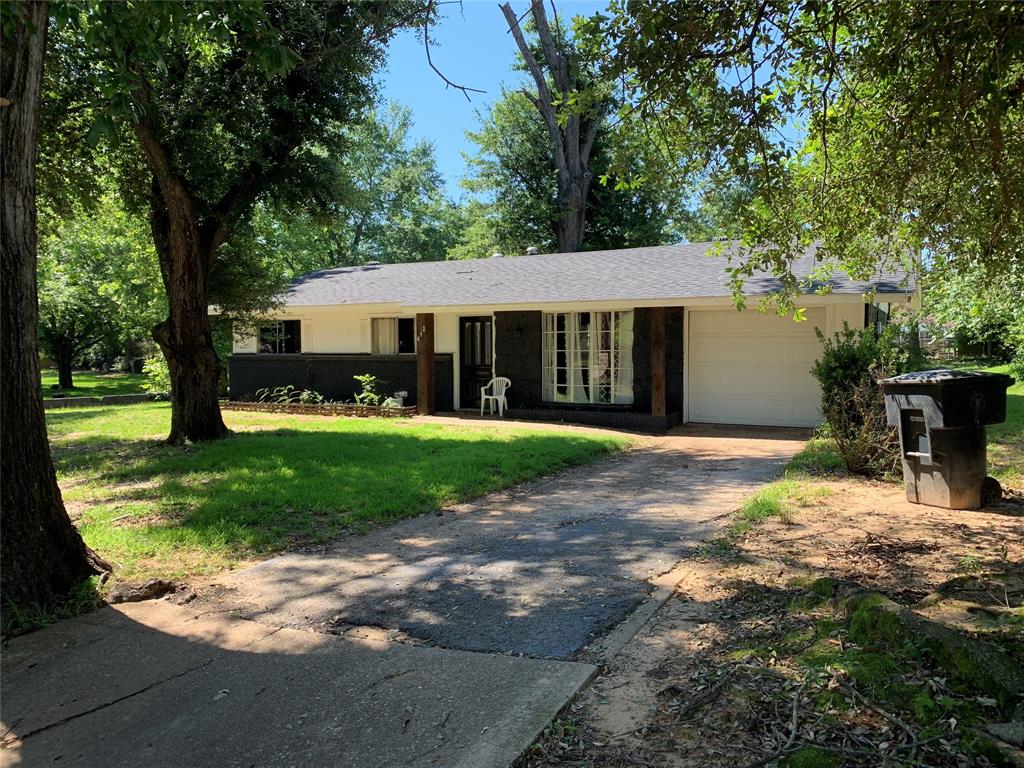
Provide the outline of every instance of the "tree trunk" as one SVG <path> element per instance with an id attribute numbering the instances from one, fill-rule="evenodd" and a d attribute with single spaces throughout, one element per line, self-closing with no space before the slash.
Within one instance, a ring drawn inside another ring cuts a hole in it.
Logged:
<path id="1" fill-rule="evenodd" d="M 190 201 L 183 193 L 166 195 L 161 187 L 161 196 L 154 196 L 151 218 L 151 225 L 165 283 L 168 300 L 168 317 L 154 328 L 153 336 L 168 362 L 171 384 L 172 424 L 167 442 L 172 444 L 219 439 L 230 434 L 221 416 L 218 399 L 222 366 L 215 351 L 208 311 L 208 261 L 213 257 L 200 241 L 198 222 Z"/>
<path id="2" fill-rule="evenodd" d="M 549 26 L 543 2 L 534 2 L 530 10 L 533 18 L 543 55 L 545 70 L 524 37 L 518 17 L 507 1 L 500 6 L 515 41 L 537 88 L 536 96 L 525 89 L 524 94 L 534 105 L 547 129 L 552 156 L 552 163 L 557 173 L 557 205 L 561 213 L 555 229 L 559 253 L 582 251 L 585 233 L 587 200 L 593 176 L 589 168 L 589 160 L 597 133 L 604 119 L 607 104 L 598 104 L 589 115 L 583 116 L 571 110 L 560 116 L 555 103 L 569 98 L 572 93 L 581 93 L 580 84 L 572 74 L 570 64 L 560 47 L 563 41 L 555 38 Z"/>
<path id="3" fill-rule="evenodd" d="M 558 202 L 563 214 L 558 223 L 556 233 L 559 251 L 564 254 L 582 251 L 584 238 L 586 221 L 586 203 L 589 193 L 591 178 L 590 172 L 586 171 L 574 184 L 570 184 L 564 193 L 560 193 Z"/>
<path id="4" fill-rule="evenodd" d="M 0 319 L 0 367 L 4 371 L 0 381 L 0 451 L 2 515 L 0 519 L 0 579 L 4 628 L 10 627 L 12 608 L 52 604 L 88 576 L 110 568 L 86 547 L 66 513 L 57 482 L 48 444 L 39 381 L 40 374 L 37 347 L 36 222 L 35 169 L 40 91 L 48 16 L 47 1 L 24 2 L 9 34 L 2 34 L 3 55 L 0 73 L 3 100 L 0 104 L 0 173 L 3 191 L 0 260 L 2 268 Z"/>
<path id="5" fill-rule="evenodd" d="M 70 351 L 58 345 L 53 351 L 53 359 L 58 371 L 58 382 L 61 389 L 73 389 L 73 356 Z"/>

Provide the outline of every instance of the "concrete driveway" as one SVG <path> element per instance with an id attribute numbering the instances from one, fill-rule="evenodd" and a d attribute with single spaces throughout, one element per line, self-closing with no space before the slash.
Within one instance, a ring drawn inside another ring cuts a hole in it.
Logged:
<path id="1" fill-rule="evenodd" d="M 656 602 L 647 598 L 678 564 L 716 530 L 744 497 L 781 469 L 805 436 L 798 432 L 687 428 L 661 438 L 641 438 L 638 447 L 610 460 L 360 536 L 350 536 L 318 551 L 293 552 L 226 576 L 186 608 L 160 601 L 109 607 L 13 640 L 3 652 L 1 766 L 143 766 L 155 768 L 189 765 L 389 768 L 393 766 L 503 768 L 517 759 L 554 715 L 587 683 L 601 661 L 642 624 Z"/>
<path id="2" fill-rule="evenodd" d="M 636 609 L 652 592 L 651 580 L 697 549 L 751 490 L 778 473 L 802 443 L 803 431 L 685 427 L 665 437 L 642 438 L 638 447 L 610 460 L 372 532 L 346 538 L 326 548 L 283 555 L 225 577 L 206 602 L 214 609 L 236 609 L 239 615 L 272 625 L 336 632 L 367 626 L 399 631 L 411 639 L 446 648 L 569 660 Z"/>

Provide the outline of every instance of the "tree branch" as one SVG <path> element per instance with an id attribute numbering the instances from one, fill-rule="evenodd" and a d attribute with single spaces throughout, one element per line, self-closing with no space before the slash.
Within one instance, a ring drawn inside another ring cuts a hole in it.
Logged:
<path id="1" fill-rule="evenodd" d="M 507 1 L 500 6 L 517 45 L 538 88 L 538 97 L 531 97 L 547 127 L 554 156 L 555 165 L 559 172 L 566 172 L 565 152 L 559 127 L 553 104 L 554 100 L 543 72 L 526 42 L 517 18 Z"/>
<path id="2" fill-rule="evenodd" d="M 559 52 L 555 43 L 547 18 L 543 0 L 535 0 L 532 6 L 532 11 L 544 55 L 556 87 L 559 91 L 559 97 L 564 98 L 570 91 L 572 85 L 569 81 L 567 61 Z"/>
<path id="3" fill-rule="evenodd" d="M 443 80 L 446 85 L 446 89 L 451 88 L 461 91 L 468 101 L 471 101 L 470 92 L 479 93 L 486 93 L 485 90 L 473 88 L 463 85 L 457 84 L 452 81 L 433 63 L 430 50 L 429 41 L 429 26 L 431 13 L 435 6 L 434 0 L 428 0 L 427 6 L 424 14 L 423 29 L 423 37 L 425 52 L 428 64 L 433 71 Z"/>
<path id="4" fill-rule="evenodd" d="M 586 167 L 589 163 L 589 159 L 592 148 L 598 132 L 604 120 L 608 107 L 607 103 L 599 107 L 591 122 L 588 124 L 580 154 L 582 163 Z"/>

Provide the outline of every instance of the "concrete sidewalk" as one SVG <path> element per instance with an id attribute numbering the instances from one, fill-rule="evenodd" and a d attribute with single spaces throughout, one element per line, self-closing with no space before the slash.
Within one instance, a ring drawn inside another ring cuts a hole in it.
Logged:
<path id="1" fill-rule="evenodd" d="M 3 654 L 2 710 L 3 732 L 2 766 L 145 766 L 149 768 L 188 766 L 248 767 L 253 766 L 435 766 L 475 768 L 509 765 L 596 670 L 592 665 L 426 648 L 283 629 L 216 614 L 202 615 L 159 600 L 102 609 L 12 641 Z"/>

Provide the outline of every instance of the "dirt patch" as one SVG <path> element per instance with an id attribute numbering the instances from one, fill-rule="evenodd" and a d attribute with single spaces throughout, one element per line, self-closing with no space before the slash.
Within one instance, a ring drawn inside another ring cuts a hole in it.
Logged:
<path id="1" fill-rule="evenodd" d="M 902 597 L 905 602 L 919 599 L 956 574 L 1000 570 L 1007 564 L 1024 560 L 1024 505 L 1006 502 L 997 508 L 978 511 L 957 511 L 912 504 L 906 501 L 901 485 L 864 481 L 844 480 L 824 483 L 832 490 L 789 524 L 768 520 L 741 542 L 746 566 L 753 573 L 783 565 L 787 579 L 803 573 L 853 580 L 882 590 L 895 599 Z"/>
<path id="2" fill-rule="evenodd" d="M 815 577 L 855 580 L 948 625 L 997 634 L 1012 652 L 1020 648 L 1013 633 L 1023 633 L 1020 609 L 1024 585 L 1019 574 L 1024 555 L 1024 507 L 1014 503 L 979 512 L 958 512 L 909 504 L 898 485 L 845 479 L 821 482 L 830 490 L 786 523 L 772 518 L 735 540 L 726 560 L 707 558 L 692 563 L 673 595 L 551 728 L 524 761 L 525 766 L 571 765 L 630 766 L 869 766 L 888 765 L 981 766 L 999 764 L 975 739 L 975 724 L 1005 716 L 992 701 L 940 673 L 927 657 L 895 660 L 849 632 L 850 623 L 828 603 L 806 590 Z"/>

